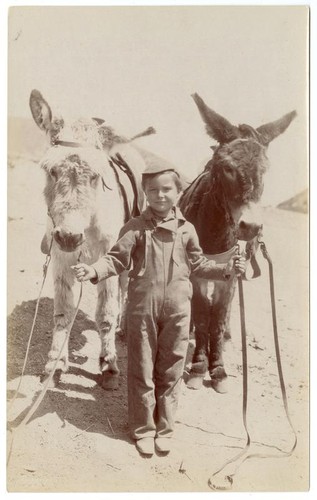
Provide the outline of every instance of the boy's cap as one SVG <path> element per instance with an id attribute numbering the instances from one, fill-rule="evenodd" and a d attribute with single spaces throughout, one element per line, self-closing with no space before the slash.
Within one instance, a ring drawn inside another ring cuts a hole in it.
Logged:
<path id="1" fill-rule="evenodd" d="M 182 185 L 182 189 L 186 189 L 190 183 L 178 169 L 174 164 L 163 158 L 153 153 L 135 146 L 140 153 L 146 165 L 145 169 L 142 173 L 142 177 L 147 175 L 151 175 L 156 174 L 167 171 L 172 171 L 176 173 L 180 179 Z"/>
<path id="2" fill-rule="evenodd" d="M 146 168 L 142 173 L 142 175 L 152 175 L 157 174 L 168 171 L 172 171 L 178 175 L 179 177 L 180 175 L 176 168 L 166 165 L 159 165 L 151 164 L 146 167 Z"/>
<path id="3" fill-rule="evenodd" d="M 159 174 L 165 172 L 172 172 L 176 174 L 179 179 L 181 190 L 185 190 L 190 184 L 190 180 L 189 182 L 174 166 L 168 165 L 159 165 L 151 164 L 146 167 L 146 168 L 142 173 L 142 178 L 144 182 L 145 180 L 147 175 L 154 175 Z"/>
<path id="4" fill-rule="evenodd" d="M 137 148 L 144 160 L 146 167 L 142 174 L 143 175 L 151 175 L 160 173 L 168 170 L 173 171 L 179 175 L 178 169 L 176 168 L 174 164 L 163 158 L 153 153 L 143 149 Z"/>

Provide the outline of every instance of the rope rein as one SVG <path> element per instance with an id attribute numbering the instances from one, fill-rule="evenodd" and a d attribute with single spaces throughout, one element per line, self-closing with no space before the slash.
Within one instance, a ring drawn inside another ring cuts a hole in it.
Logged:
<path id="1" fill-rule="evenodd" d="M 260 247 L 264 258 L 267 260 L 269 267 L 269 275 L 272 317 L 275 352 L 280 385 L 285 413 L 289 424 L 294 436 L 294 442 L 290 451 L 282 451 L 282 454 L 247 453 L 251 444 L 251 438 L 248 430 L 247 419 L 248 378 L 247 367 L 247 342 L 243 285 L 243 276 L 238 276 L 239 299 L 242 353 L 243 381 L 243 423 L 247 438 L 246 444 L 242 451 L 232 458 L 227 461 L 209 478 L 208 483 L 209 487 L 214 490 L 223 491 L 232 489 L 233 478 L 242 464 L 247 460 L 254 458 L 282 458 L 290 456 L 296 448 L 297 442 L 297 438 L 295 430 L 290 418 L 287 400 L 286 389 L 283 375 L 280 351 L 278 337 L 275 300 L 273 265 L 265 245 L 264 241 L 258 241 Z M 238 462 L 233 471 L 229 474 L 223 476 L 220 480 L 217 477 L 227 466 L 236 462 Z"/>
<path id="2" fill-rule="evenodd" d="M 28 357 L 31 342 L 34 330 L 36 318 L 38 313 L 39 304 L 47 274 L 48 269 L 51 259 L 51 250 L 53 242 L 53 236 L 51 239 L 48 255 L 47 253 L 46 258 L 43 268 L 43 278 L 42 282 L 38 296 L 34 315 L 31 330 L 28 341 L 27 346 L 26 352 L 22 369 L 19 380 L 18 386 L 11 401 L 9 407 L 9 411 L 12 406 L 19 392 L 21 385 Z"/>
<path id="3" fill-rule="evenodd" d="M 11 430 L 12 434 L 12 438 L 8 453 L 7 466 L 12 455 L 13 445 L 15 434 L 27 424 L 37 410 L 45 395 L 54 376 L 56 368 L 62 356 L 65 347 L 68 343 L 71 331 L 78 312 L 82 296 L 83 284 L 81 281 L 79 296 L 73 317 L 66 334 L 58 355 L 54 363 L 53 368 L 46 379 L 41 391 L 23 419 L 17 427 Z M 48 268 L 51 258 L 51 251 L 53 240 L 52 238 L 48 255 L 47 255 L 45 263 L 43 267 L 43 272 L 44 276 L 37 302 L 30 335 L 27 346 L 26 354 L 24 359 L 23 368 L 20 377 L 19 383 L 12 400 L 10 403 L 10 409 L 15 400 L 21 387 L 22 379 L 27 361 L 31 340 L 38 311 L 39 302 L 46 277 Z M 81 253 L 79 254 L 78 259 L 79 262 Z"/>

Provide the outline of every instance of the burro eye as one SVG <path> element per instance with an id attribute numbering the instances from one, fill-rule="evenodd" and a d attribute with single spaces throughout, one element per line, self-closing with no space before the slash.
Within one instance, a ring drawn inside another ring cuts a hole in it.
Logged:
<path id="1" fill-rule="evenodd" d="M 55 182 L 58 180 L 58 171 L 57 167 L 52 167 L 50 171 L 50 174 L 52 178 Z"/>
<path id="2" fill-rule="evenodd" d="M 90 181 L 91 183 L 95 183 L 97 180 L 99 176 L 97 176 L 99 175 L 95 173 L 91 173 L 90 177 Z"/>
<path id="3" fill-rule="evenodd" d="M 225 173 L 232 174 L 234 169 L 230 165 L 226 164 L 223 167 L 223 168 L 225 172 Z"/>

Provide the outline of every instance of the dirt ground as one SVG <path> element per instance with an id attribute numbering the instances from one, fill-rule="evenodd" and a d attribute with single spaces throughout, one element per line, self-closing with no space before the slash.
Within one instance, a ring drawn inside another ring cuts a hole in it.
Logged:
<path id="1" fill-rule="evenodd" d="M 10 405 L 18 385 L 42 279 L 43 256 L 40 252 L 40 243 L 45 227 L 46 211 L 42 197 L 43 175 L 36 163 L 21 159 L 12 163 L 8 173 L 8 340 L 7 344 L 8 436 L 7 452 L 11 451 L 7 469 L 7 490 L 13 492 L 209 492 L 208 478 L 223 464 L 244 448 L 246 440 L 242 417 L 242 374 L 240 324 L 238 294 L 234 299 L 232 314 L 232 340 L 226 344 L 225 363 L 229 376 L 229 390 L 227 394 L 218 394 L 211 388 L 207 376 L 202 390 L 192 391 L 183 382 L 176 424 L 174 450 L 167 456 L 140 457 L 128 435 L 126 375 L 127 352 L 125 338 L 116 338 L 121 373 L 119 390 L 106 392 L 98 384 L 99 341 L 94 320 L 95 288 L 90 284 L 85 284 L 79 312 L 70 337 L 70 369 L 55 388 L 50 388 L 31 420 L 24 427 L 19 425 L 42 386 L 42 375 L 50 345 L 53 326 L 53 291 L 50 271 L 44 287 L 24 375 L 16 400 Z M 264 224 L 264 239 L 274 264 L 275 289 L 280 347 L 290 415 L 298 440 L 297 448 L 289 458 L 282 453 L 291 449 L 294 439 L 284 411 L 274 349 L 267 264 L 261 255 L 257 256 L 263 275 L 252 282 L 244 283 L 247 331 L 249 388 L 247 421 L 252 442 L 251 452 L 276 455 L 265 459 L 253 458 L 242 464 L 234 478 L 232 491 L 306 491 L 309 486 L 309 369 L 307 215 L 269 207 L 261 210 Z M 192 338 L 189 346 L 187 370 L 195 342 Z M 79 291 L 75 289 L 75 301 Z"/>

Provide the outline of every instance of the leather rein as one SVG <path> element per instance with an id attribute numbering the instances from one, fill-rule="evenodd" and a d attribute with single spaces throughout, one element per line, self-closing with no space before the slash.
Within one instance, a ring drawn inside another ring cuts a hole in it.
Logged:
<path id="1" fill-rule="evenodd" d="M 274 277 L 272 260 L 263 241 L 257 236 L 257 247 L 260 247 L 263 256 L 268 263 L 272 318 L 273 333 L 276 359 L 280 386 L 283 402 L 284 410 L 290 427 L 294 436 L 294 441 L 290 451 L 282 451 L 282 454 L 248 453 L 251 443 L 251 439 L 248 428 L 247 421 L 248 381 L 247 341 L 243 285 L 244 276 L 238 276 L 239 299 L 242 353 L 243 387 L 243 401 L 242 405 L 243 423 L 247 438 L 247 441 L 243 450 L 234 457 L 226 462 L 209 478 L 208 483 L 209 487 L 214 490 L 223 491 L 232 489 L 233 478 L 240 466 L 247 460 L 253 458 L 281 458 L 290 456 L 296 448 L 297 442 L 297 437 L 296 432 L 290 418 L 285 384 L 282 367 L 281 358 L 278 335 L 274 285 Z M 251 254 L 250 261 L 256 262 L 253 278 L 259 276 L 261 272 L 254 255 Z M 237 462 L 238 462 L 233 471 L 229 474 L 224 474 L 223 472 L 226 467 Z M 219 473 L 223 473 L 221 478 Z"/>

